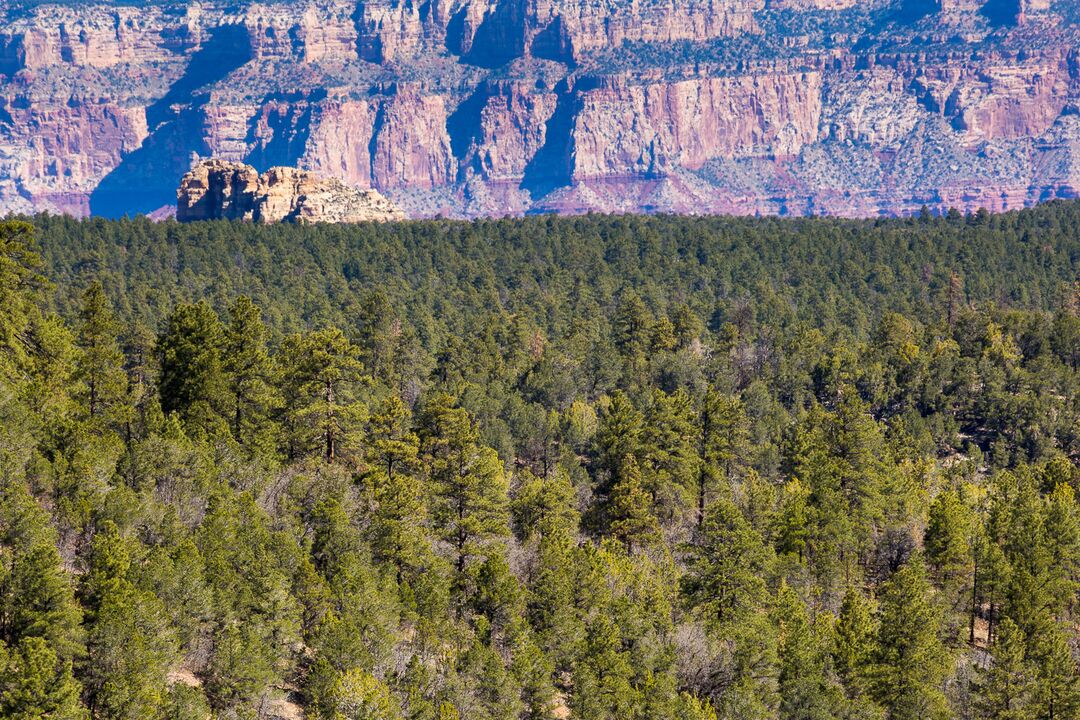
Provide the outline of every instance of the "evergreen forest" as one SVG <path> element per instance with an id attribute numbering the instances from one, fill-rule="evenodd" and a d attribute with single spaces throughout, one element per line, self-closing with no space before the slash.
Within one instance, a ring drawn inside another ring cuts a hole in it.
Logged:
<path id="1" fill-rule="evenodd" d="M 1080 695 L 1080 202 L 1058 202 L 1019 212 L 869 220 L 605 216 L 307 226 L 33 217 L 0 221 L 0 719 L 33 720 L 1079 720 Z"/>

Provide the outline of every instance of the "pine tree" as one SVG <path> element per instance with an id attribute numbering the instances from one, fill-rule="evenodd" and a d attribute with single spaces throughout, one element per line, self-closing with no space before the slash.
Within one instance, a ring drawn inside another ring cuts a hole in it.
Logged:
<path id="1" fill-rule="evenodd" d="M 642 487 L 641 474 L 634 456 L 628 454 L 624 459 L 618 478 L 612 489 L 608 500 L 609 506 L 606 514 L 609 519 L 610 534 L 621 542 L 630 552 L 639 547 L 658 541 L 661 537 L 659 525 L 651 510 L 651 504 L 649 496 Z"/>
<path id="2" fill-rule="evenodd" d="M 371 527 L 371 546 L 376 560 L 394 564 L 398 583 L 404 582 L 406 574 L 419 569 L 431 550 L 425 531 L 428 509 L 419 478 L 419 438 L 410 428 L 408 409 L 398 397 L 390 396 L 380 402 L 370 417 L 366 458 L 370 469 L 364 478 L 374 503 Z"/>
<path id="3" fill-rule="evenodd" d="M 772 540 L 771 533 L 774 529 L 776 524 L 777 510 L 776 503 L 777 495 L 775 487 L 757 471 L 751 468 L 745 472 L 744 477 L 739 488 L 738 505 L 750 524 L 767 542 Z"/>
<path id="4" fill-rule="evenodd" d="M 190 648 L 211 615 L 211 598 L 204 575 L 203 559 L 192 538 L 184 537 L 150 549 L 138 570 L 139 585 L 152 591 L 162 602 L 170 619 L 170 624 L 182 649 Z"/>
<path id="5" fill-rule="evenodd" d="M 30 351 L 24 362 L 25 379 L 20 388 L 23 399 L 31 410 L 50 428 L 63 427 L 72 415 L 73 405 L 70 391 L 74 380 L 76 353 L 73 335 L 57 315 L 39 315 L 32 319 L 25 334 L 25 339 Z"/>
<path id="6" fill-rule="evenodd" d="M 481 720 L 496 720 L 520 717 L 522 709 L 521 690 L 512 674 L 508 672 L 502 657 L 496 648 L 481 639 L 488 634 L 482 622 L 478 630 L 479 638 L 460 656 L 456 668 L 454 694 L 457 706 L 466 718 Z"/>
<path id="7" fill-rule="evenodd" d="M 574 666 L 573 677 L 574 693 L 570 703 L 575 718 L 582 720 L 620 720 L 635 716 L 635 709 L 640 699 L 631 682 L 633 671 L 628 654 L 623 651 L 621 638 L 618 627 L 604 614 L 600 614 L 589 624 L 584 645 Z"/>
<path id="8" fill-rule="evenodd" d="M 204 720 L 212 716 L 209 704 L 201 688 L 177 682 L 170 690 L 168 703 L 163 715 L 163 720 Z"/>
<path id="9" fill-rule="evenodd" d="M 671 314 L 679 347 L 684 348 L 700 338 L 705 329 L 701 318 L 686 302 L 680 302 L 675 307 Z"/>
<path id="10" fill-rule="evenodd" d="M 235 711 L 254 701 L 278 677 L 272 654 L 274 649 L 266 646 L 272 639 L 265 636 L 263 629 L 251 620 L 244 622 L 230 618 L 227 624 L 215 633 L 210 661 L 206 671 L 206 691 L 212 707 Z"/>
<path id="11" fill-rule="evenodd" d="M 1080 514 L 1072 487 L 1066 484 L 1057 484 L 1045 501 L 1043 524 L 1045 528 L 1049 562 L 1047 570 L 1048 590 L 1052 611 L 1059 616 L 1064 616 L 1076 607 L 1079 601 L 1077 595 L 1080 590 Z"/>
<path id="12" fill-rule="evenodd" d="M 749 452 L 749 429 L 742 403 L 736 397 L 726 396 L 711 388 L 705 394 L 699 420 L 699 454 L 697 499 L 697 526 L 702 524 L 710 497 L 719 490 L 721 482 L 731 483 L 739 478 Z"/>
<path id="13" fill-rule="evenodd" d="M 509 533 L 508 486 L 502 463 L 493 449 L 479 445 L 476 429 L 465 410 L 455 407 L 451 397 L 441 394 L 430 399 L 423 408 L 419 421 L 422 452 L 427 456 L 433 492 L 432 516 L 441 536 L 453 549 L 458 588 L 463 588 L 467 563 L 493 541 Z"/>
<path id="14" fill-rule="evenodd" d="M 614 345 L 625 356 L 637 356 L 647 349 L 653 320 L 650 313 L 638 294 L 633 289 L 628 289 L 621 294 L 612 324 Z"/>
<path id="15" fill-rule="evenodd" d="M 220 493 L 212 495 L 199 532 L 199 548 L 204 561 L 205 575 L 211 591 L 213 608 L 211 656 L 205 678 L 206 691 L 213 707 L 236 709 L 252 701 L 272 683 L 280 682 L 292 647 L 300 638 L 300 615 L 297 598 L 290 592 L 292 562 L 298 553 L 295 544 L 286 535 L 273 533 L 267 525 L 268 519 L 249 494 Z"/>
<path id="16" fill-rule="evenodd" d="M 952 327 L 964 303 L 964 286 L 962 278 L 956 272 L 952 272 L 950 276 L 946 301 L 947 321 L 950 327 Z"/>
<path id="17" fill-rule="evenodd" d="M 780 662 L 779 685 L 781 720 L 823 720 L 834 717 L 835 690 L 827 682 L 825 660 L 826 652 L 812 626 L 804 604 L 795 591 L 784 583 L 778 592 L 774 615 L 778 630 L 778 654 Z"/>
<path id="18" fill-rule="evenodd" d="M 692 607 L 700 608 L 709 622 L 722 627 L 757 609 L 763 604 L 765 596 L 765 575 L 770 558 L 761 536 L 752 528 L 732 501 L 721 497 L 708 507 L 704 521 L 688 551 L 686 574 L 682 578 L 682 590 Z"/>
<path id="19" fill-rule="evenodd" d="M 460 715 L 454 705 L 447 701 L 443 701 L 439 705 L 436 711 L 435 720 L 460 720 Z"/>
<path id="20" fill-rule="evenodd" d="M 785 472 L 808 490 L 807 504 L 809 515 L 806 531 L 806 557 L 817 582 L 828 588 L 849 586 L 854 580 L 854 564 L 859 546 L 855 518 L 844 492 L 840 463 L 831 451 L 828 428 L 833 420 L 821 406 L 816 405 L 801 415 L 790 437 L 785 454 Z"/>
<path id="21" fill-rule="evenodd" d="M 793 479 L 784 486 L 781 496 L 779 513 L 777 513 L 774 532 L 776 549 L 779 554 L 795 555 L 802 564 L 807 548 L 807 541 L 810 533 L 808 500 L 809 494 L 807 490 L 798 479 Z"/>
<path id="22" fill-rule="evenodd" d="M 410 475 L 418 470 L 419 437 L 410 429 L 410 413 L 404 402 L 398 396 L 392 395 L 382 400 L 371 414 L 368 423 L 368 446 L 367 459 L 368 463 L 379 468 L 391 481 L 398 474 Z"/>
<path id="23" fill-rule="evenodd" d="M 618 479 L 618 474 L 627 455 L 631 454 L 637 457 L 641 454 L 641 438 L 644 419 L 624 392 L 617 391 L 611 395 L 609 404 L 601 407 L 595 439 L 598 469 L 607 474 L 605 481 L 600 488 L 600 492 L 605 493 Z"/>
<path id="24" fill-rule="evenodd" d="M 424 530 L 428 514 L 420 486 L 416 479 L 405 474 L 386 475 L 380 470 L 369 477 L 376 505 L 372 515 L 371 532 L 371 544 L 376 560 L 393 564 L 399 584 L 415 572 L 423 568 L 430 554 L 430 545 Z"/>
<path id="25" fill-rule="evenodd" d="M 929 520 L 924 536 L 924 545 L 928 562 L 942 583 L 951 583 L 964 573 L 970 563 L 971 549 L 970 522 L 964 506 L 956 492 L 949 490 L 944 490 L 938 494 L 931 506 Z"/>
<path id="26" fill-rule="evenodd" d="M 1008 562 L 1009 574 L 1005 590 L 1004 611 L 1031 640 L 1043 619 L 1046 609 L 1056 607 L 1061 598 L 1053 598 L 1051 543 L 1047 534 L 1045 505 L 1035 486 L 1035 480 L 1026 468 L 1018 468 L 1016 473 L 1003 473 L 1000 482 L 1001 490 L 1014 493 L 1009 499 L 1002 497 L 1005 529 L 1000 541 Z"/>
<path id="27" fill-rule="evenodd" d="M 574 606 L 575 593 L 577 589 L 574 536 L 568 531 L 547 534 L 541 538 L 537 552 L 537 567 L 530 583 L 527 604 L 527 616 L 531 627 L 535 631 L 537 641 L 558 666 L 564 669 L 570 664 L 575 648 L 585 629 L 582 620 Z"/>
<path id="28" fill-rule="evenodd" d="M 151 593 L 140 591 L 129 580 L 130 560 L 127 548 L 114 523 L 108 520 L 95 537 L 90 551 L 87 571 L 83 578 L 81 592 L 87 607 L 88 655 L 84 676 L 93 714 L 118 720 L 137 720 L 158 715 L 167 701 L 165 675 L 175 655 L 175 641 L 161 601 Z"/>
<path id="29" fill-rule="evenodd" d="M 330 659 L 337 671 L 342 672 L 353 666 L 372 666 L 388 652 L 391 632 L 396 620 L 395 599 L 371 562 L 359 531 L 353 526 L 349 513 L 342 502 L 328 498 L 314 508 L 311 521 L 314 531 L 311 550 L 311 557 L 329 592 L 329 608 L 336 617 L 334 623 L 325 618 L 320 628 L 321 640 L 314 644 L 320 649 L 322 657 Z"/>
<path id="30" fill-rule="evenodd" d="M 331 720 L 396 720 L 401 717 L 400 707 L 385 684 L 370 674 L 360 669 L 352 669 L 342 674 L 334 684 L 332 691 L 332 710 Z"/>
<path id="31" fill-rule="evenodd" d="M 955 633 L 958 638 L 970 633 L 969 623 L 964 619 L 970 606 L 970 589 L 974 582 L 975 560 L 973 522 L 972 514 L 954 490 L 942 490 L 931 504 L 928 524 L 924 534 L 925 553 L 936 583 L 942 593 L 942 599 L 949 611 L 946 620 L 951 634 Z"/>
<path id="32" fill-rule="evenodd" d="M 394 311 L 386 294 L 380 288 L 367 292 L 361 300 L 357 315 L 359 328 L 357 342 L 364 365 L 374 377 L 385 380 L 389 375 L 395 341 L 400 334 L 399 324 L 394 317 Z"/>
<path id="33" fill-rule="evenodd" d="M 844 595 L 834 631 L 833 662 L 836 672 L 844 686 L 849 699 L 857 699 L 862 697 L 868 689 L 868 683 L 872 675 L 871 668 L 874 657 L 875 642 L 877 630 L 870 601 L 856 588 L 850 586 Z"/>
<path id="34" fill-rule="evenodd" d="M 576 508 L 577 496 L 569 477 L 564 469 L 560 468 L 547 477 L 538 477 L 526 469 L 515 473 L 516 488 L 511 507 L 516 532 L 523 542 L 538 535 L 542 538 L 553 536 L 572 536 L 577 530 L 580 518 Z"/>
<path id="35" fill-rule="evenodd" d="M 75 601 L 71 582 L 62 568 L 54 531 L 46 514 L 19 482 L 8 478 L 0 486 L 0 717 L 22 720 L 83 720 L 88 716 L 79 699 L 81 687 L 72 674 L 73 660 L 84 652 L 81 609 Z"/>
<path id="36" fill-rule="evenodd" d="M 976 619 L 984 607 L 988 624 L 987 633 L 990 640 L 994 637 L 995 625 L 1004 601 L 1008 597 L 1011 581 L 1012 567 L 1007 553 L 1014 509 L 1015 489 L 1011 482 L 1012 474 L 1004 473 L 994 479 L 985 518 L 975 538 L 976 571 L 974 577 L 969 636 L 971 643 L 975 640 Z M 1012 618 L 1015 622 L 1018 618 L 1012 614 Z"/>
<path id="37" fill-rule="evenodd" d="M 1021 630 L 1010 619 L 1006 618 L 1000 624 L 992 649 L 992 657 L 988 666 L 979 673 L 975 703 L 976 717 L 988 720 L 1027 720 L 1034 716 L 1030 705 L 1033 686 L 1033 671 L 1025 657 L 1025 639 Z"/>
<path id="38" fill-rule="evenodd" d="M 720 637 L 729 648 L 723 671 L 730 679 L 721 693 L 714 693 L 712 697 L 718 716 L 727 720 L 740 720 L 744 719 L 765 720 L 779 716 L 781 698 L 778 691 L 779 677 L 779 659 L 777 653 L 777 633 L 771 618 L 763 612 L 749 614 L 725 627 Z"/>
<path id="39" fill-rule="evenodd" d="M 948 717 L 942 686 L 948 667 L 948 656 L 939 636 L 941 620 L 930 598 L 930 586 L 923 561 L 917 555 L 894 573 L 884 588 L 878 613 L 878 637 L 871 690 L 876 700 L 886 708 L 890 720 L 923 720 Z"/>
<path id="40" fill-rule="evenodd" d="M 118 343 L 119 327 L 100 282 L 94 281 L 83 294 L 77 329 L 77 348 L 75 379 L 81 386 L 78 394 L 86 416 L 92 419 L 105 416 L 117 421 L 125 420 L 124 413 L 116 413 L 124 407 L 127 393 L 127 376 L 124 370 L 124 356 Z"/>
<path id="41" fill-rule="evenodd" d="M 854 390 L 846 390 L 828 427 L 830 447 L 836 460 L 839 472 L 840 490 L 848 505 L 849 511 L 862 533 L 879 520 L 882 510 L 882 490 L 886 455 L 884 439 L 881 429 L 870 414 L 869 408 Z"/>
<path id="42" fill-rule="evenodd" d="M 698 477 L 698 455 L 695 447 L 696 419 L 689 396 L 682 389 L 669 395 L 658 389 L 653 391 L 645 418 L 642 440 L 643 457 L 641 465 L 645 473 L 645 488 L 649 493 L 659 518 L 666 523 L 681 517 Z"/>
<path id="43" fill-rule="evenodd" d="M 224 330 L 217 315 L 205 300 L 192 305 L 178 305 L 167 319 L 165 329 L 159 337 L 156 349 L 160 365 L 159 389 L 162 409 L 166 414 L 176 412 L 192 428 L 212 436 L 228 425 L 225 418 L 227 403 L 227 381 L 224 373 L 222 353 L 224 338 Z"/>
<path id="44" fill-rule="evenodd" d="M 1075 720 L 1080 717 L 1080 668 L 1073 656 L 1066 630 L 1051 618 L 1044 616 L 1036 623 L 1036 628 L 1029 639 L 1027 656 L 1034 667 L 1033 717 L 1043 720 Z"/>
<path id="45" fill-rule="evenodd" d="M 226 329 L 223 353 L 223 368 L 230 399 L 230 425 L 233 436 L 250 454 L 268 453 L 273 450 L 275 439 L 271 414 L 279 404 L 279 398 L 273 384 L 275 369 L 266 347 L 267 332 L 258 307 L 247 296 L 239 296 L 229 310 L 229 323 Z"/>
<path id="46" fill-rule="evenodd" d="M 527 634 L 522 632 L 518 638 L 513 649 L 511 672 L 521 690 L 521 701 L 523 709 L 520 715 L 521 720 L 551 720 L 555 707 L 556 691 L 552 681 L 554 670 L 552 662 Z"/>
<path id="47" fill-rule="evenodd" d="M 72 676 L 72 661 L 58 659 L 56 653 L 42 637 L 29 636 L 21 639 L 16 647 L 9 651 L 0 643 L 0 716 L 10 720 L 88 720 L 89 714 L 79 701 L 80 685 Z"/>
<path id="48" fill-rule="evenodd" d="M 154 383 L 155 344 L 156 338 L 153 332 L 143 324 L 135 322 L 126 327 L 123 336 L 123 350 L 125 357 L 125 370 L 127 378 L 125 401 L 130 410 L 124 424 L 123 433 L 125 442 L 129 449 L 138 440 L 144 439 L 150 432 L 160 429 L 157 425 L 157 420 L 162 414 L 159 395 Z"/>
<path id="49" fill-rule="evenodd" d="M 332 463 L 342 451 L 350 448 L 364 409 L 356 398 L 357 389 L 367 380 L 355 348 L 338 328 L 329 328 L 300 336 L 296 335 L 286 338 L 282 352 L 287 361 L 283 379 L 286 419 L 290 433 L 291 456 L 296 457 L 317 446 L 326 461 Z"/>
<path id="50" fill-rule="evenodd" d="M 8 381 L 20 375 L 22 363 L 26 360 L 28 348 L 26 335 L 31 319 L 38 314 L 37 303 L 45 279 L 37 273 L 42 259 L 31 247 L 34 228 L 29 222 L 6 220 L 0 223 L 0 375 Z"/>
<path id="51" fill-rule="evenodd" d="M 71 581 L 63 569 L 59 553 L 56 548 L 56 537 L 45 513 L 20 482 L 9 480 L 0 484 L 0 640 L 10 648 L 17 647 L 24 637 L 42 637 L 61 664 L 83 653 L 82 614 L 75 600 Z"/>

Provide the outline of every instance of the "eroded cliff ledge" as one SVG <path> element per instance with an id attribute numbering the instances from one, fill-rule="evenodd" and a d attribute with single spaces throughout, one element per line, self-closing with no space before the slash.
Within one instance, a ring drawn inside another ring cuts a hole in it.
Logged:
<path id="1" fill-rule="evenodd" d="M 429 2 L 327 0 L 269 4 L 241 1 L 172 4 L 8 5 L 0 27 L 0 212 L 54 211 L 110 216 L 173 207 L 177 182 L 191 167 L 191 157 L 215 157 L 265 170 L 284 165 L 380 192 L 413 216 L 470 216 L 543 211 L 657 211 L 873 215 L 914 212 L 919 206 L 1006 209 L 1077 194 L 1080 183 L 1080 0 L 433 0 Z"/>
<path id="2" fill-rule="evenodd" d="M 359 190 L 333 178 L 322 178 L 310 172 L 286 167 L 275 167 L 261 174 L 252 166 L 215 159 L 201 162 L 184 175 L 177 190 L 177 220 L 184 221 L 227 219 L 266 223 L 289 222 L 304 223 L 327 222 L 333 223 L 378 222 L 404 219 L 404 214 L 398 207 L 374 190 Z"/>

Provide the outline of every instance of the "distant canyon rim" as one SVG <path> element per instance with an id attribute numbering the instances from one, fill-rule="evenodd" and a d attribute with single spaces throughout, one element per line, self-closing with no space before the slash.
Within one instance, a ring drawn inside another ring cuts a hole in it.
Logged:
<path id="1" fill-rule="evenodd" d="M 1080 180 L 1080 0 L 902 0 L 457 0 L 349 2 L 320 0 L 296 3 L 6 4 L 0 34 L 0 213 L 172 214 L 181 177 L 202 158 L 246 163 L 261 173 L 274 166 L 295 167 L 351 186 L 375 189 L 411 217 L 473 217 L 538 212 L 653 212 L 871 216 L 908 214 L 921 208 L 1001 211 L 1079 194 Z"/>

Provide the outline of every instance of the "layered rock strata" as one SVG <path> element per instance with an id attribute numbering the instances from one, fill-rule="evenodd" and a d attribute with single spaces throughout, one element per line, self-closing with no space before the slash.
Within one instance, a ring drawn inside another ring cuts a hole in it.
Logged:
<path id="1" fill-rule="evenodd" d="M 115 215 L 175 208 L 177 183 L 199 157 L 249 164 L 257 175 L 273 167 L 291 167 L 385 194 L 412 216 L 602 211 L 903 214 L 922 206 L 1005 209 L 1077 194 L 1080 93 L 1080 0 L 544 0 L 316 1 L 270 4 L 213 0 L 204 3 L 139 5 L 102 4 L 11 6 L 0 24 L 0 211 Z"/>

